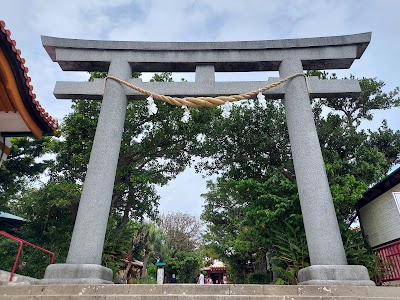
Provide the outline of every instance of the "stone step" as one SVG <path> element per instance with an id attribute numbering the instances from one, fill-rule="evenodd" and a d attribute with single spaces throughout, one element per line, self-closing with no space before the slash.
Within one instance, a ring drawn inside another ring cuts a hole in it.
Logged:
<path id="1" fill-rule="evenodd" d="M 265 299 L 270 300 L 281 299 L 301 299 L 305 300 L 312 299 L 346 299 L 350 300 L 357 299 L 375 299 L 400 300 L 400 287 L 347 286 L 289 286 L 267 285 L 206 285 L 184 284 L 149 285 L 124 285 L 120 284 L 112 285 L 81 285 L 72 284 L 68 285 L 10 285 L 0 286 L 0 300 L 6 299 L 19 300 L 37 300 L 35 299 L 48 300 L 53 299 L 62 300 L 85 299 L 90 300 L 115 300 L 120 299 L 151 300 L 155 299 L 168 300 L 187 300 L 191 299 L 200 300 L 254 300 Z"/>
<path id="2" fill-rule="evenodd" d="M 260 299 L 271 300 L 312 300 L 316 299 L 325 300 L 393 300 L 399 300 L 399 297 L 368 297 L 346 296 L 298 296 L 294 295 L 278 296 L 237 296 L 233 298 L 233 296 L 207 296 L 209 297 L 194 295 L 185 295 L 187 296 L 179 295 L 175 296 L 157 295 L 92 295 L 88 296 L 83 295 L 79 296 L 75 295 L 34 295 L 36 296 L 28 295 L 16 295 L 12 296 L 0 296 L 0 300 L 256 300 Z"/>

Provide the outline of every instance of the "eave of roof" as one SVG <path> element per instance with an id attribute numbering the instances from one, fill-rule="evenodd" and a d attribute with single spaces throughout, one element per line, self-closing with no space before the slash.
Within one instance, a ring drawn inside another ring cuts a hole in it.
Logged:
<path id="1" fill-rule="evenodd" d="M 360 208 L 364 206 L 378 197 L 394 187 L 395 186 L 400 183 L 400 167 L 397 169 L 389 174 L 380 181 L 377 183 L 372 187 L 366 191 L 361 199 L 357 201 L 356 206 L 358 208 Z"/>
<path id="2" fill-rule="evenodd" d="M 144 263 L 140 261 L 136 260 L 133 260 L 124 259 L 120 260 L 122 261 L 126 264 L 130 263 L 131 265 L 132 266 L 136 268 L 141 268 L 141 270 L 144 266 Z"/>
<path id="3" fill-rule="evenodd" d="M 16 83 L 20 95 L 21 103 L 26 109 L 24 122 L 28 119 L 27 113 L 34 122 L 36 126 L 40 128 L 41 133 L 37 131 L 32 132 L 36 137 L 40 138 L 42 134 L 45 135 L 53 135 L 55 130 L 58 128 L 58 121 L 52 118 L 42 107 L 36 99 L 36 96 L 33 92 L 33 88 L 30 83 L 31 79 L 28 75 L 28 68 L 24 66 L 25 62 L 25 59 L 21 57 L 21 51 L 16 48 L 16 42 L 10 38 L 11 32 L 5 28 L 5 22 L 0 20 L 0 47 L 7 59 L 9 65 L 14 75 L 13 79 Z M 2 132 L 2 136 L 17 136 L 16 133 L 10 132 L 11 133 Z M 28 125 L 28 127 L 32 127 L 32 124 Z M 24 111 L 20 114 L 23 115 Z"/>
<path id="4" fill-rule="evenodd" d="M 16 221 L 25 222 L 27 222 L 27 220 L 21 217 L 8 213 L 0 211 L 0 218 Z"/>

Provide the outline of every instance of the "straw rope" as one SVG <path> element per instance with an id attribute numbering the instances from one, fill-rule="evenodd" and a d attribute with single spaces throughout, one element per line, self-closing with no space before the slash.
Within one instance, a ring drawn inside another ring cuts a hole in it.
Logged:
<path id="1" fill-rule="evenodd" d="M 242 94 L 236 95 L 225 96 L 211 97 L 188 97 L 180 98 L 167 96 L 158 94 L 141 88 L 123 80 L 114 76 L 106 76 L 104 83 L 104 89 L 106 84 L 107 79 L 111 79 L 131 88 L 145 95 L 150 96 L 157 100 L 166 102 L 172 105 L 180 106 L 185 105 L 188 107 L 216 107 L 225 103 L 226 102 L 233 102 L 251 98 L 255 96 L 259 93 L 262 93 L 279 85 L 293 78 L 301 76 L 305 78 L 306 85 L 308 93 L 310 94 L 309 87 L 306 74 L 301 73 L 296 73 L 268 85 L 259 89 Z M 104 96 L 104 90 L 103 91 Z"/>

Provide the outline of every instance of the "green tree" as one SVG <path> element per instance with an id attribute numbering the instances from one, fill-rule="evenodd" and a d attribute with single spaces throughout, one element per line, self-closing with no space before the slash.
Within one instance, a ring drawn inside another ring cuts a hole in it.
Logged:
<path id="1" fill-rule="evenodd" d="M 55 253 L 55 263 L 61 263 L 65 262 L 71 237 L 80 195 L 80 185 L 63 180 L 61 181 L 50 181 L 39 188 L 31 188 L 14 197 L 11 207 L 16 214 L 28 220 L 18 231 L 19 237 L 30 242 Z M 21 261 L 26 261 L 26 266 L 23 270 L 19 270 L 20 275 L 26 275 L 38 278 L 42 278 L 46 267 L 50 261 L 49 255 L 24 245 L 22 253 Z M 14 259 L 15 252 L 13 256 L 8 256 L 3 260 Z"/>
<path id="2" fill-rule="evenodd" d="M 21 194 L 34 182 L 39 179 L 40 175 L 49 167 L 51 161 L 43 159 L 39 160 L 47 153 L 52 153 L 51 137 L 44 137 L 39 140 L 28 137 L 21 138 L 11 138 L 12 145 L 10 154 L 5 162 L 0 167 L 0 210 L 9 210 L 9 201 L 17 194 Z"/>
<path id="3" fill-rule="evenodd" d="M 196 251 L 184 251 L 176 253 L 175 257 L 168 258 L 165 268 L 166 275 L 169 281 L 173 274 L 175 274 L 178 283 L 193 283 L 193 280 L 198 274 L 203 262 L 203 258 L 200 252 Z"/>
<path id="4" fill-rule="evenodd" d="M 217 182 L 208 185 L 209 192 L 205 194 L 206 202 L 205 210 L 202 216 L 207 225 L 206 239 L 209 253 L 229 263 L 238 281 L 245 282 L 248 274 L 254 271 L 256 265 L 262 268 L 264 252 L 279 242 L 274 239 L 271 231 L 277 223 L 284 236 L 285 227 L 303 231 L 302 219 L 296 191 L 295 180 L 285 122 L 283 108 L 279 103 L 269 104 L 266 110 L 261 110 L 256 101 L 254 105 L 235 105 L 230 119 L 213 119 L 213 127 L 217 130 L 208 132 L 205 136 L 205 141 L 196 153 L 204 159 L 196 168 L 221 175 Z M 391 131 L 384 122 L 376 132 L 362 130 L 360 126 L 364 120 L 372 120 L 374 110 L 399 106 L 398 88 L 388 93 L 382 92 L 383 83 L 374 79 L 362 78 L 360 82 L 362 92 L 359 97 L 351 98 L 316 99 L 312 101 L 317 129 L 340 226 L 344 240 L 351 234 L 349 227 L 356 215 L 354 204 L 360 198 L 367 187 L 380 179 L 398 162 L 400 150 L 398 140 L 400 132 Z M 287 244 L 279 248 L 274 247 L 275 257 L 284 257 L 283 249 L 302 249 L 303 262 L 285 261 L 279 267 L 288 272 L 306 264 L 308 253 L 304 250 L 305 238 L 301 235 L 296 238 L 298 243 L 289 242 L 289 237 L 280 241 Z M 323 72 L 310 72 L 320 77 L 336 80 L 336 76 Z M 346 242 L 346 252 L 350 257 L 354 247 Z M 296 282 L 296 277 L 283 279 L 285 283 Z M 282 220 L 288 222 L 287 226 L 282 226 Z M 368 260 L 368 256 L 362 256 L 362 260 Z M 237 259 L 236 255 L 240 256 L 244 260 Z M 280 216 L 276 220 L 272 216 Z"/>
<path id="5" fill-rule="evenodd" d="M 206 203 L 202 217 L 207 223 L 207 231 L 204 237 L 210 256 L 221 259 L 230 266 L 230 271 L 234 281 L 240 283 L 245 283 L 249 274 L 257 272 L 267 272 L 268 268 L 266 258 L 267 252 L 271 251 L 274 246 L 274 235 L 273 228 L 279 226 L 284 230 L 281 225 L 284 218 L 291 219 L 290 223 L 304 230 L 301 217 L 296 185 L 280 173 L 263 182 L 252 179 L 236 180 L 225 180 L 219 179 L 217 184 L 209 182 L 207 187 L 211 190 L 205 195 Z"/>
<path id="6" fill-rule="evenodd" d="M 138 225 L 137 232 L 132 236 L 130 253 L 127 255 L 139 260 L 143 260 L 143 267 L 141 275 L 141 278 L 145 278 L 147 276 L 146 271 L 149 260 L 151 255 L 153 254 L 153 258 L 159 252 L 163 251 L 163 246 L 165 238 L 165 235 L 161 228 L 155 224 L 151 223 L 143 222 Z"/>
<path id="7" fill-rule="evenodd" d="M 131 101 L 128 105 L 112 200 L 112 212 L 122 216 L 121 222 L 126 222 L 130 219 L 149 217 L 154 220 L 158 213 L 157 209 L 159 198 L 155 190 L 156 185 L 164 185 L 191 164 L 191 149 L 195 148 L 198 143 L 197 136 L 205 130 L 208 121 L 211 117 L 206 110 L 192 110 L 192 120 L 188 124 L 181 122 L 183 110 L 164 103 L 157 103 L 158 111 L 156 115 L 149 116 L 146 101 Z M 95 101 L 73 101 L 73 107 L 74 111 L 65 118 L 62 128 L 63 138 L 57 145 L 57 162 L 53 172 L 60 174 L 65 178 L 82 182 L 85 176 L 100 108 L 100 103 Z M 155 74 L 154 81 L 172 81 L 170 73 Z M 91 77 L 104 77 L 105 73 L 93 73 Z"/>
<path id="8" fill-rule="evenodd" d="M 294 225 L 290 217 L 288 220 L 284 221 L 280 224 L 273 224 L 272 234 L 271 238 L 273 245 L 272 253 L 273 269 L 279 277 L 274 283 L 281 284 L 283 283 L 288 284 L 297 284 L 298 280 L 297 278 L 299 270 L 309 266 L 310 262 L 306 240 L 304 229 L 301 225 Z"/>
<path id="9" fill-rule="evenodd" d="M 18 152 L 14 149 L 9 161 L 2 166 L 0 176 L 8 181 L 1 182 L 1 188 L 14 198 L 9 202 L 9 197 L 4 197 L 3 206 L 8 205 L 11 211 L 19 214 L 31 221 L 20 231 L 26 239 L 56 252 L 57 262 L 65 262 L 80 195 L 80 191 L 85 177 L 101 104 L 97 101 L 73 101 L 73 111 L 63 120 L 60 130 L 62 138 L 57 140 L 49 139 L 34 141 L 21 139 Z M 213 116 L 205 110 L 193 110 L 190 122 L 185 124 L 180 121 L 184 110 L 162 103 L 158 103 L 159 112 L 155 115 L 149 116 L 147 110 L 147 101 L 131 101 L 128 107 L 112 201 L 111 214 L 104 249 L 103 263 L 113 269 L 117 269 L 122 253 L 126 254 L 131 246 L 131 240 L 135 233 L 131 227 L 130 220 L 156 219 L 159 198 L 154 186 L 165 184 L 186 168 L 191 162 L 190 150 L 198 144 L 197 135 L 206 129 L 208 120 Z M 29 186 L 27 181 L 37 179 L 47 167 L 51 167 L 49 172 L 50 180 L 45 184 Z M 54 159 L 37 164 L 35 160 L 41 153 L 52 152 L 56 153 Z M 171 74 L 163 73 L 155 76 L 154 81 L 171 81 Z M 90 80 L 106 77 L 105 73 L 97 72 L 91 74 Z M 117 236 L 118 243 L 112 241 Z M 19 194 L 24 188 L 28 191 Z M 149 255 L 150 247 L 145 256 Z"/>
<path id="10" fill-rule="evenodd" d="M 179 252 L 193 251 L 199 248 L 201 235 L 200 232 L 202 224 L 198 218 L 189 214 L 180 212 L 171 212 L 173 213 L 162 214 L 160 217 L 160 226 L 164 233 L 166 238 L 165 243 L 165 251 L 169 257 L 173 257 Z"/>
<path id="11" fill-rule="evenodd" d="M 213 129 L 205 132 L 202 136 L 201 142 L 198 148 L 192 150 L 194 153 L 203 159 L 196 166 L 198 170 L 205 171 L 211 174 L 219 174 L 223 177 L 237 179 L 252 178 L 258 180 L 268 178 L 270 174 L 278 170 L 287 177 L 292 178 L 294 173 L 292 164 L 290 160 L 290 146 L 287 131 L 283 105 L 279 102 L 267 102 L 267 106 L 264 110 L 257 100 L 241 103 L 232 107 L 230 118 L 223 118 L 219 116 L 210 120 L 209 128 Z"/>
<path id="12" fill-rule="evenodd" d="M 160 227 L 164 234 L 164 237 L 161 249 L 155 254 L 156 258 L 166 262 L 166 275 L 168 282 L 174 273 L 179 283 L 192 283 L 194 278 L 201 268 L 203 259 L 200 249 L 201 228 L 202 224 L 198 218 L 189 214 L 178 212 L 162 214 L 159 221 Z"/>

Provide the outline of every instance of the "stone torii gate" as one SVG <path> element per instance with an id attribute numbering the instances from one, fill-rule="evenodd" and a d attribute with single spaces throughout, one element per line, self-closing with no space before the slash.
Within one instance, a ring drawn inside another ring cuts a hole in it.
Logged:
<path id="1" fill-rule="evenodd" d="M 215 72 L 279 71 L 281 78 L 308 70 L 348 69 L 355 60 L 360 58 L 370 42 L 371 32 L 356 35 L 267 41 L 215 42 L 141 42 L 77 40 L 42 36 L 42 43 L 52 60 L 58 63 L 64 71 L 106 71 L 110 76 L 114 76 L 155 93 L 172 96 L 213 96 L 238 94 L 257 89 L 274 82 L 276 78 L 261 82 L 215 82 Z M 312 284 L 335 285 L 341 284 L 362 285 L 373 285 L 364 266 L 348 265 L 339 229 L 310 103 L 310 98 L 355 96 L 361 91 L 357 80 L 320 80 L 316 78 L 308 78 L 310 95 L 308 95 L 304 78 L 297 77 L 271 90 L 264 92 L 265 97 L 271 99 L 284 99 L 284 104 L 299 195 L 311 262 L 311 266 L 300 270 L 298 277 L 300 284 Z M 66 263 L 47 266 L 43 283 L 112 283 L 112 271 L 100 265 L 102 253 L 128 100 L 145 99 L 143 95 L 112 80 L 108 81 L 103 95 L 104 80 L 96 80 L 92 82 L 56 82 L 54 94 L 59 99 L 84 99 L 103 100 L 70 247 Z M 195 72 L 195 82 L 144 82 L 131 76 L 133 72 Z"/>

